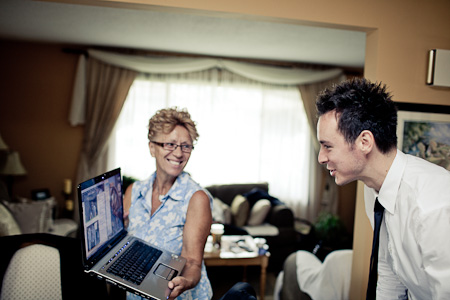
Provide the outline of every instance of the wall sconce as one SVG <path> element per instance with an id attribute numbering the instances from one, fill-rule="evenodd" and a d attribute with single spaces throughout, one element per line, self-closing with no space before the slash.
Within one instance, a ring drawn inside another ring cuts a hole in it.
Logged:
<path id="1" fill-rule="evenodd" d="M 450 87 L 450 50 L 440 49 L 434 49 L 429 51 L 429 60 L 427 78 L 426 84 L 431 86 Z"/>

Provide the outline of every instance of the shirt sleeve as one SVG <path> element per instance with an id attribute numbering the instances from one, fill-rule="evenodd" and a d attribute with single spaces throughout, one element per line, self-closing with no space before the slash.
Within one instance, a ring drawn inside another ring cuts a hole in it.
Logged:
<path id="1" fill-rule="evenodd" d="M 420 250 L 422 254 L 423 266 L 426 278 L 428 280 L 427 284 L 430 288 L 432 295 L 432 299 L 450 299 L 450 240 L 447 235 L 450 231 L 450 206 L 445 206 L 423 215 L 419 223 L 418 234 L 418 242 Z"/>

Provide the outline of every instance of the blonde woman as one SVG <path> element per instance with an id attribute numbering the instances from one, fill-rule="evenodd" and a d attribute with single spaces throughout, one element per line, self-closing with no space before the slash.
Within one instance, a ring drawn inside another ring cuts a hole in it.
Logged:
<path id="1" fill-rule="evenodd" d="M 195 125 L 187 111 L 173 108 L 159 110 L 150 120 L 148 134 L 150 152 L 156 163 L 156 171 L 146 180 L 136 182 L 127 188 L 124 199 L 125 215 L 128 219 L 128 231 L 132 234 L 156 245 L 180 255 L 187 259 L 187 263 L 182 273 L 168 282 L 168 299 L 211 299 L 212 291 L 203 261 L 203 253 L 206 240 L 209 234 L 212 221 L 211 211 L 212 201 L 210 194 L 192 179 L 184 170 L 194 148 L 194 143 L 199 137 Z M 139 296 L 129 293 L 127 299 L 139 299 Z"/>

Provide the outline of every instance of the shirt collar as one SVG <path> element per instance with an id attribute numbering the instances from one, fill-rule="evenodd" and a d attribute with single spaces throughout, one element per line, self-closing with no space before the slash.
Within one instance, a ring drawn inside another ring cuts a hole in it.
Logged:
<path id="1" fill-rule="evenodd" d="M 380 203 L 389 213 L 394 214 L 396 206 L 397 196 L 406 164 L 407 159 L 405 154 L 398 149 L 396 156 L 393 162 L 383 183 L 379 192 L 378 199 Z"/>
<path id="2" fill-rule="evenodd" d="M 184 178 L 186 177 L 187 173 L 183 171 L 176 179 L 174 183 L 170 189 L 168 193 L 161 198 L 160 201 L 163 202 L 170 198 L 173 200 L 178 201 L 182 200 L 182 195 L 175 191 L 179 189 L 178 186 L 182 185 L 184 181 L 185 182 Z M 156 177 L 156 172 L 155 172 L 139 187 L 141 187 L 139 191 L 140 197 L 147 199 L 147 197 L 151 200 L 151 192 L 153 189 L 153 185 L 155 181 Z"/>
<path id="3" fill-rule="evenodd" d="M 183 179 L 186 175 L 188 173 L 182 172 L 176 179 L 174 183 L 168 192 L 161 200 L 161 202 L 163 202 L 170 198 L 171 199 L 177 201 L 178 201 L 182 200 L 182 196 L 181 194 L 176 192 L 178 190 L 179 192 L 180 188 L 178 187 L 182 185 L 184 181 Z"/>

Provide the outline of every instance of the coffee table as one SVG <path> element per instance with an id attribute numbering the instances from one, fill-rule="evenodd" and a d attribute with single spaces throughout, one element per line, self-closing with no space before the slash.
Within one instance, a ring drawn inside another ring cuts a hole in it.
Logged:
<path id="1" fill-rule="evenodd" d="M 221 246 L 220 250 L 213 247 L 212 244 L 212 236 L 209 237 L 205 247 L 204 260 L 206 266 L 240 266 L 244 267 L 243 281 L 247 281 L 246 274 L 246 266 L 258 266 L 261 268 L 260 279 L 260 300 L 264 299 L 266 280 L 266 270 L 268 265 L 270 253 L 266 252 L 263 254 L 259 253 L 253 238 L 247 235 L 245 236 L 222 236 L 221 241 Z M 242 246 L 249 248 L 248 251 L 241 248 L 235 243 L 238 241 L 243 241 Z"/>

